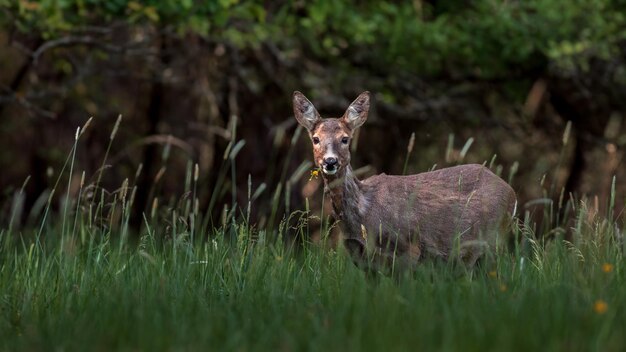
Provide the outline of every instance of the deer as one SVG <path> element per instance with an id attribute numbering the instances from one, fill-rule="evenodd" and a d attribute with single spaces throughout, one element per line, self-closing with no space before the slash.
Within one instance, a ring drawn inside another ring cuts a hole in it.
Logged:
<path id="1" fill-rule="evenodd" d="M 332 204 L 332 216 L 340 225 L 343 236 L 343 245 L 357 266 L 367 269 L 394 266 L 403 269 L 414 269 L 426 258 L 436 258 L 446 261 L 457 259 L 471 267 L 490 249 L 496 248 L 503 242 L 502 237 L 511 223 L 517 203 L 515 192 L 510 185 L 482 164 L 465 164 L 417 174 L 403 176 L 380 174 L 361 180 L 356 177 L 350 163 L 351 158 L 350 145 L 356 130 L 366 122 L 370 105 L 370 93 L 366 91 L 360 94 L 348 107 L 343 116 L 336 118 L 322 118 L 312 103 L 298 90 L 293 95 L 293 110 L 296 121 L 307 130 L 313 146 L 314 163 L 321 173 L 323 179 L 325 196 Z"/>

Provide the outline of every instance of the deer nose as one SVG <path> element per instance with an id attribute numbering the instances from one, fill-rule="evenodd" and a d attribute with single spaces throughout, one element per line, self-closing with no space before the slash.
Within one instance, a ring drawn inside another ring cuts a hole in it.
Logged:
<path id="1" fill-rule="evenodd" d="M 324 163 L 328 166 L 334 166 L 336 165 L 338 161 L 337 158 L 333 157 L 329 157 L 324 159 Z"/>

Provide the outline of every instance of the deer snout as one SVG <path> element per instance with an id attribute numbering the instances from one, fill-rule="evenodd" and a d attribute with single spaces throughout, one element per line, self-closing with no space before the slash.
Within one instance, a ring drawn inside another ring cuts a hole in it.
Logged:
<path id="1" fill-rule="evenodd" d="M 328 158 L 324 158 L 324 164 L 329 167 L 335 167 L 338 162 L 337 158 L 333 157 L 326 157 Z"/>
<path id="2" fill-rule="evenodd" d="M 337 157 L 325 157 L 323 160 L 322 167 L 322 171 L 328 175 L 332 175 L 336 173 L 339 166 Z"/>

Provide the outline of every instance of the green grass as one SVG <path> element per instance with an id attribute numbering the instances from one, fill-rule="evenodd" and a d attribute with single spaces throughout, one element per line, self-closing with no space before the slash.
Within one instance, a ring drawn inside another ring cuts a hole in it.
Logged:
<path id="1" fill-rule="evenodd" d="M 477 350 L 623 350 L 626 346 L 623 328 L 626 324 L 625 266 L 620 249 L 600 232 L 585 233 L 578 246 L 555 240 L 543 246 L 529 242 L 528 256 L 509 254 L 501 256 L 494 262 L 471 271 L 443 263 L 426 262 L 416 272 L 396 278 L 380 275 L 368 277 L 351 264 L 345 253 L 306 244 L 300 251 L 287 251 L 284 246 L 261 236 L 249 242 L 249 233 L 243 225 L 235 236 L 216 231 L 210 241 L 191 244 L 183 237 L 160 242 L 149 235 L 144 236 L 138 246 L 120 245 L 106 235 L 96 238 L 85 237 L 86 241 L 53 239 L 55 232 L 46 232 L 47 240 L 11 244 L 6 234 L 2 237 L 2 259 L 0 263 L 0 350 L 246 350 Z M 596 300 L 606 301 L 607 309 L 603 315 L 593 310 Z M 602 271 L 604 262 L 613 265 L 609 273 Z"/>
<path id="2" fill-rule="evenodd" d="M 352 264 L 344 251 L 322 243 L 289 240 L 296 234 L 305 239 L 314 229 L 309 228 L 310 212 L 296 211 L 281 221 L 281 192 L 289 190 L 292 179 L 275 186 L 269 224 L 279 223 L 278 227 L 262 227 L 248 223 L 250 205 L 224 211 L 220 224 L 216 224 L 196 206 L 197 169 L 190 164 L 185 186 L 190 196 L 156 205 L 145 217 L 145 228 L 134 244 L 128 227 L 136 186 L 126 179 L 121 188 L 108 194 L 98 187 L 102 175 L 98 172 L 96 184 L 82 185 L 74 200 L 68 191 L 54 212 L 51 197 L 32 212 L 40 222 L 20 229 L 15 219 L 22 213 L 21 191 L 16 192 L 6 227 L 0 227 L 0 351 L 30 350 L 147 350 L 303 350 L 490 351 L 576 350 L 619 351 L 626 349 L 626 304 L 624 247 L 621 218 L 591 216 L 584 202 L 547 203 L 542 223 L 534 225 L 528 213 L 522 215 L 524 225 L 514 230 L 516 246 L 473 269 L 449 263 L 425 261 L 416 271 L 392 277 L 380 274 L 367 275 Z M 62 186 L 63 170 L 78 170 L 73 161 L 80 133 L 56 184 Z M 229 170 L 234 173 L 234 157 L 231 153 L 220 172 L 222 182 Z M 253 200 L 262 192 L 248 185 L 248 199 Z M 560 219 L 562 208 L 568 208 L 571 219 Z M 614 197 L 608 203 L 608 214 L 613 214 Z M 571 241 L 563 240 L 568 225 Z"/>

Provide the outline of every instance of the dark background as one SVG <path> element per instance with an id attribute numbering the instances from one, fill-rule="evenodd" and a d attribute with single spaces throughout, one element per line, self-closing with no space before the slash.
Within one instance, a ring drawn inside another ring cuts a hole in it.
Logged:
<path id="1" fill-rule="evenodd" d="M 283 214 L 304 207 L 304 198 L 311 198 L 311 207 L 318 210 L 322 195 L 319 180 L 309 181 L 311 147 L 305 132 L 292 141 L 297 126 L 291 112 L 291 92 L 301 90 L 325 117 L 339 116 L 359 93 L 367 89 L 374 95 L 371 111 L 354 147 L 352 162 L 355 169 L 368 166 L 363 175 L 381 172 L 402 174 L 410 137 L 415 132 L 415 145 L 408 159 L 407 174 L 467 162 L 491 162 L 507 181 L 515 169 L 512 183 L 520 199 L 521 210 L 528 201 L 544 198 L 570 200 L 591 199 L 590 206 L 605 210 L 614 174 L 616 178 L 618 213 L 623 203 L 624 176 L 623 147 L 626 142 L 623 118 L 626 105 L 626 4 L 622 1 L 602 0 L 456 1 L 446 0 L 386 2 L 372 1 L 173 1 L 79 0 L 51 1 L 0 0 L 0 185 L 4 222 L 19 190 L 27 177 L 22 222 L 34 221 L 57 180 L 73 144 L 77 127 L 94 118 L 79 140 L 70 183 L 70 196 L 78 194 L 83 169 L 87 184 L 96 184 L 118 114 L 123 116 L 100 177 L 111 198 L 127 177 L 137 188 L 132 223 L 141 224 L 141 211 L 149 210 L 157 197 L 161 206 L 173 206 L 183 198 L 196 162 L 199 169 L 197 193 L 201 209 L 217 219 L 225 205 L 247 204 L 249 181 L 252 194 L 258 190 L 251 213 L 259 228 L 276 225 Z M 59 205 L 67 187 L 68 168 L 53 197 Z M 234 167 L 225 155 L 238 143 Z"/>

